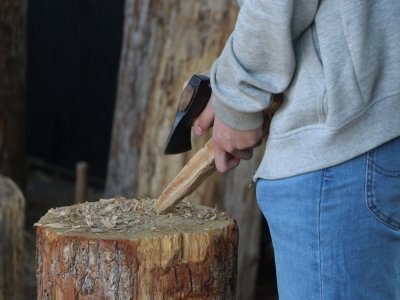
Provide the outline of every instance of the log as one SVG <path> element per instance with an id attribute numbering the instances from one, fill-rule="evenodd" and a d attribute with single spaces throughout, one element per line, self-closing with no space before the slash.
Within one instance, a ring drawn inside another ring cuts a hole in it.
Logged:
<path id="1" fill-rule="evenodd" d="M 36 224 L 37 252 L 37 299 L 231 299 L 235 297 L 238 232 L 235 220 L 225 213 L 214 209 L 183 202 L 176 206 L 172 213 L 164 215 L 157 215 L 153 208 L 155 199 L 127 199 L 121 198 L 102 199 L 97 202 L 89 202 L 49 210 Z"/>
<path id="2" fill-rule="evenodd" d="M 25 208 L 25 201 L 21 191 L 13 181 L 6 177 L 0 176 L 0 235 L 1 239 L 0 248 L 0 299 L 20 299 L 20 293 L 22 286 L 21 276 L 22 272 L 22 264 L 24 244 L 23 243 L 24 218 Z"/>

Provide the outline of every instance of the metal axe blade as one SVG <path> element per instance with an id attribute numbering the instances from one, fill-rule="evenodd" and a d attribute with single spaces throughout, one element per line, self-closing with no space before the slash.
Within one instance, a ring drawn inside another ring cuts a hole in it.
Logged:
<path id="1" fill-rule="evenodd" d="M 186 86 L 181 96 L 179 104 L 174 121 L 164 148 L 164 154 L 176 154 L 188 151 L 192 149 L 191 142 L 191 128 L 195 119 L 197 118 L 204 109 L 208 102 L 211 95 L 210 81 L 209 77 L 202 75 L 193 75 L 189 82 Z"/>

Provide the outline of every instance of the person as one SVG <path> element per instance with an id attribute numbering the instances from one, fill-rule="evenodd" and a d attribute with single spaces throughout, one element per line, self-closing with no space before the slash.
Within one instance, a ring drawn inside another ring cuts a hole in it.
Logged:
<path id="1" fill-rule="evenodd" d="M 264 157 L 254 177 L 257 184 L 257 200 L 269 226 L 275 253 L 279 299 L 400 299 L 400 42 L 400 0 L 375 1 L 355 0 L 244 0 L 239 12 L 235 27 L 221 54 L 213 64 L 210 75 L 212 91 L 211 104 L 206 107 L 193 126 L 195 135 L 201 135 L 212 126 L 216 168 L 221 172 L 226 172 L 252 156 L 252 150 L 263 136 L 263 112 L 269 105 L 274 94 L 283 94 L 283 102 L 271 121 Z"/>

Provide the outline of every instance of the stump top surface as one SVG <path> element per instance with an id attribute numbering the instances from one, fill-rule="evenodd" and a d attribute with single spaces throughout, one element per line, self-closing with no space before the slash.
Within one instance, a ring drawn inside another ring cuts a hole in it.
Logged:
<path id="1" fill-rule="evenodd" d="M 218 211 L 217 209 L 203 206 L 195 205 L 185 201 L 178 204 L 171 213 L 158 215 L 154 209 L 155 199 L 129 199 L 118 197 L 109 199 L 101 199 L 96 202 L 87 202 L 70 206 L 55 208 L 49 210 L 35 225 L 37 227 L 43 227 L 51 231 L 62 233 L 64 235 L 87 237 L 92 239 L 98 236 L 102 239 L 134 239 L 146 237 L 153 237 L 185 232 L 190 233 L 203 232 L 209 230 L 225 228 L 234 222 L 233 218 L 224 212 Z"/>

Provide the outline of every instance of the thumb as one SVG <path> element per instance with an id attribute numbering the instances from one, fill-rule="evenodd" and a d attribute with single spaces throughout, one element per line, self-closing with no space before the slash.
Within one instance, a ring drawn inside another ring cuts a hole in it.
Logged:
<path id="1" fill-rule="evenodd" d="M 203 111 L 196 120 L 193 125 L 193 130 L 195 135 L 199 136 L 203 135 L 206 131 L 212 127 L 214 120 L 214 112 L 210 100 Z"/>

